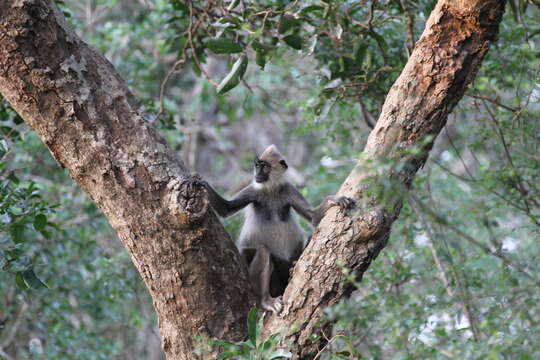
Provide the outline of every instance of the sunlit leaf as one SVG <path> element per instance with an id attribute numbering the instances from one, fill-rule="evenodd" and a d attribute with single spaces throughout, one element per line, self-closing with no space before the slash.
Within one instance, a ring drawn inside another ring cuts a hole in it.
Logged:
<path id="1" fill-rule="evenodd" d="M 23 272 L 23 276 L 24 280 L 29 287 L 34 289 L 38 289 L 43 287 L 47 288 L 46 284 L 44 283 L 37 277 L 32 269 Z"/>
<path id="2" fill-rule="evenodd" d="M 247 68 L 248 61 L 247 56 L 242 56 L 241 58 L 237 59 L 227 76 L 223 79 L 217 87 L 217 94 L 223 94 L 229 91 L 238 85 L 243 77 Z"/>

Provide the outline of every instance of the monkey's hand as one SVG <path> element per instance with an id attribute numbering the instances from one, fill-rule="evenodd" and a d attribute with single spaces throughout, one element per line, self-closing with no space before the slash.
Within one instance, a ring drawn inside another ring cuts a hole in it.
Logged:
<path id="1" fill-rule="evenodd" d="M 281 296 L 274 298 L 270 297 L 261 300 L 261 306 L 264 310 L 271 311 L 274 315 L 279 315 L 283 308 L 283 303 L 282 296 Z"/>
<path id="2" fill-rule="evenodd" d="M 339 206 L 344 209 L 350 210 L 354 208 L 356 204 L 355 200 L 351 198 L 343 196 L 337 197 L 339 196 L 330 196 L 328 200 L 330 204 L 335 206 Z"/>

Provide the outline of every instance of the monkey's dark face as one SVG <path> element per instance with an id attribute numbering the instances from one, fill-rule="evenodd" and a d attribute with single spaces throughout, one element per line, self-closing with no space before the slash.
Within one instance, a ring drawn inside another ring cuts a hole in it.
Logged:
<path id="1" fill-rule="evenodd" d="M 272 170 L 271 165 L 267 162 L 262 160 L 256 159 L 255 162 L 255 179 L 257 183 L 263 183 L 269 180 L 270 173 Z"/>
<path id="2" fill-rule="evenodd" d="M 275 161 L 269 161 L 263 160 L 257 157 L 254 164 L 255 168 L 255 181 L 260 184 L 265 183 L 274 183 L 278 184 L 281 180 L 284 174 L 288 167 L 284 159 L 275 159 Z"/>

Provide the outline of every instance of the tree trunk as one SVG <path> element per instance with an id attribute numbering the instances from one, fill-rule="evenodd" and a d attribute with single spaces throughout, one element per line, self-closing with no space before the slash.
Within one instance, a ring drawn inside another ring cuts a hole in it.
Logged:
<path id="1" fill-rule="evenodd" d="M 408 189 L 417 171 L 423 166 L 436 137 L 445 124 L 448 115 L 463 95 L 469 83 L 474 79 L 490 43 L 496 39 L 506 0 L 440 0 L 431 14 L 424 31 L 403 71 L 390 90 L 376 125 L 358 162 L 341 187 L 339 194 L 361 200 L 368 185 L 374 181 L 391 179 L 396 186 Z M 320 319 L 323 309 L 337 302 L 352 291 L 351 287 L 343 284 L 344 277 L 341 266 L 354 270 L 359 279 L 388 241 L 392 224 L 398 217 L 401 207 L 401 197 L 396 197 L 392 202 L 378 205 L 370 199 L 369 209 L 347 216 L 336 208 L 330 210 L 317 228 L 310 243 L 295 266 L 293 276 L 284 296 L 285 308 L 283 317 L 272 317 L 267 323 L 265 329 L 267 333 L 289 328 L 296 322 L 295 329 L 290 335 L 297 348 L 296 356 L 309 359 L 317 353 L 320 343 L 310 343 L 310 337 L 322 326 Z M 373 176 L 373 164 L 390 160 L 399 163 L 390 170 Z M 418 153 L 411 151 L 416 145 L 424 150 Z"/>
<path id="2" fill-rule="evenodd" d="M 158 316 L 166 359 L 193 359 L 194 335 L 205 335 L 236 340 L 244 337 L 244 318 L 254 298 L 248 288 L 246 275 L 233 244 L 209 208 L 203 192 L 182 181 L 189 176 L 186 168 L 138 112 L 134 98 L 110 64 L 86 45 L 67 26 L 61 14 L 51 0 L 5 0 L 0 3 L 0 91 L 25 120 L 40 136 L 60 165 L 68 169 L 72 178 L 96 201 L 125 245 L 150 292 Z M 445 123 L 448 115 L 476 74 L 491 41 L 495 39 L 504 9 L 505 0 L 440 0 L 427 22 L 425 30 L 402 73 L 390 90 L 381 114 L 356 167 L 344 182 L 339 193 L 360 200 L 367 185 L 374 180 L 367 164 L 386 159 L 398 160 L 402 166 L 379 176 L 391 179 L 408 188 L 416 172 L 424 163 L 435 138 Z M 312 241 L 296 265 L 293 276 L 284 296 L 286 306 L 282 317 L 270 317 L 265 326 L 266 333 L 291 328 L 297 357 L 312 358 L 320 345 L 309 341 L 310 335 L 317 331 L 322 310 L 350 293 L 351 287 L 344 285 L 340 264 L 355 270 L 359 278 L 387 242 L 391 227 L 401 208 L 401 198 L 397 197 L 392 203 L 378 206 L 370 199 L 370 207 L 348 216 L 335 208 L 329 211 L 315 232 Z M 420 144 L 425 151 L 421 153 L 405 152 Z"/>
<path id="3" fill-rule="evenodd" d="M 203 191 L 182 182 L 190 176 L 184 165 L 140 114 L 135 99 L 110 63 L 79 39 L 67 25 L 63 16 L 52 0 L 1 0 L 0 5 L 0 91 L 31 128 L 36 131 L 61 166 L 68 169 L 71 177 L 84 189 L 103 211 L 129 252 L 151 295 L 158 317 L 163 347 L 168 359 L 193 359 L 194 335 L 202 335 L 239 340 L 244 337 L 247 311 L 254 303 L 240 259 L 233 243 L 209 208 Z"/>

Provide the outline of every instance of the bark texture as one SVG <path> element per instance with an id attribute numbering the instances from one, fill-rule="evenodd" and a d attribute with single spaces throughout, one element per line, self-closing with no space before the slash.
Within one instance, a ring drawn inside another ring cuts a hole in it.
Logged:
<path id="1" fill-rule="evenodd" d="M 358 163 L 342 185 L 339 194 L 361 200 L 366 187 L 373 179 L 369 164 L 392 159 L 399 162 L 400 166 L 377 176 L 392 179 L 408 189 L 417 171 L 424 163 L 436 137 L 445 124 L 448 115 L 463 95 L 468 85 L 474 78 L 491 43 L 496 37 L 505 6 L 505 0 L 440 0 L 431 14 L 424 31 L 403 71 L 390 90 L 377 123 L 370 136 Z M 310 338 L 321 325 L 322 310 L 350 293 L 350 286 L 343 285 L 344 276 L 339 266 L 355 269 L 359 279 L 387 242 L 392 224 L 398 217 L 401 207 L 401 201 L 398 197 L 392 203 L 380 208 L 371 202 L 368 212 L 362 209 L 350 217 L 335 208 L 331 209 L 319 225 L 309 245 L 295 266 L 293 276 L 284 296 L 285 308 L 283 317 L 272 317 L 266 324 L 267 334 L 282 329 L 293 329 L 290 336 L 297 347 L 296 357 L 311 359 L 316 354 L 320 343 L 310 342 Z M 419 154 L 407 155 L 407 150 L 420 145 L 425 151 Z"/>
<path id="2" fill-rule="evenodd" d="M 254 299 L 248 289 L 246 275 L 233 244 L 209 208 L 203 192 L 183 182 L 189 172 L 139 113 L 133 96 L 108 62 L 85 44 L 70 30 L 52 0 L 2 0 L 0 4 L 0 91 L 32 128 L 36 131 L 58 161 L 103 210 L 131 255 L 152 296 L 159 320 L 164 349 L 168 359 L 193 359 L 193 335 L 206 335 L 238 340 L 244 336 L 244 318 Z M 424 163 L 435 138 L 445 123 L 448 115 L 476 74 L 491 41 L 495 39 L 504 9 L 505 0 L 440 0 L 427 22 L 425 30 L 402 73 L 390 90 L 381 114 L 356 167 L 344 182 L 339 194 L 361 200 L 367 184 L 373 180 L 366 164 L 386 158 L 398 159 L 404 165 L 382 176 L 389 177 L 408 187 L 417 171 Z M 340 264 L 355 270 L 360 277 L 387 242 L 392 224 L 399 215 L 401 203 L 399 198 L 389 206 L 372 206 L 348 215 L 335 208 L 329 211 L 318 227 L 310 244 L 295 267 L 292 280 L 284 295 L 285 309 L 282 317 L 270 317 L 265 326 L 266 333 L 289 329 L 298 358 L 312 359 L 320 344 L 309 340 L 320 324 L 322 310 L 350 293 L 351 287 L 344 284 Z M 422 143 L 426 153 L 405 156 L 403 151 Z"/>
<path id="3" fill-rule="evenodd" d="M 61 166 L 68 169 L 71 177 L 84 189 L 103 211 L 130 254 L 134 263 L 150 291 L 158 317 L 163 347 L 168 359 L 193 359 L 194 335 L 205 335 L 238 340 L 244 338 L 246 314 L 254 302 L 235 246 L 209 207 L 203 191 L 182 181 L 190 176 L 184 165 L 140 114 L 135 99 L 110 63 L 80 40 L 66 24 L 65 19 L 52 0 L 2 0 L 0 4 L 0 91 L 32 129 L 36 131 Z"/>

